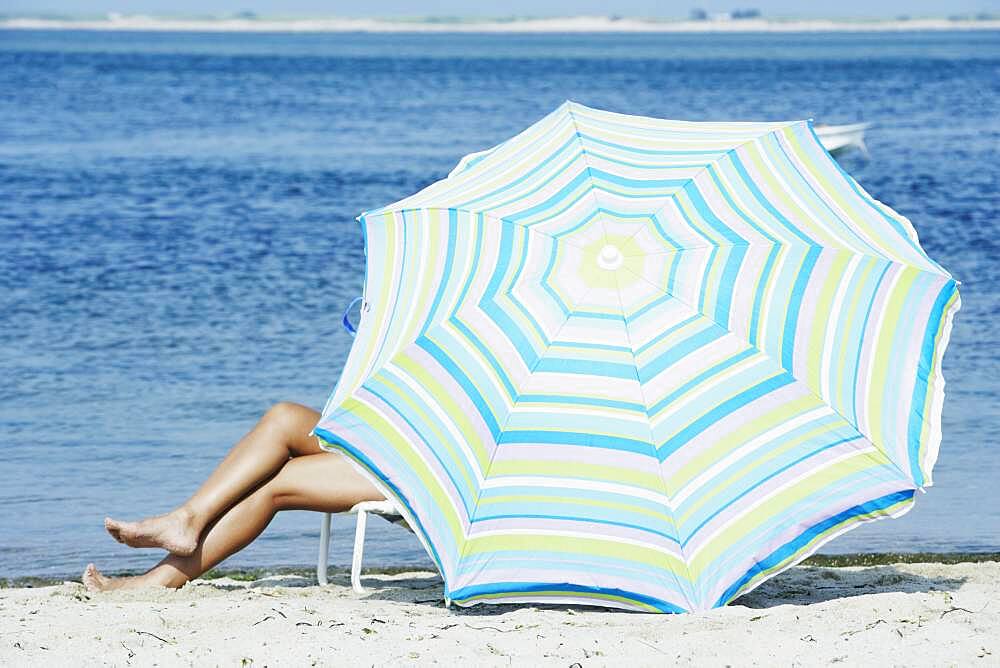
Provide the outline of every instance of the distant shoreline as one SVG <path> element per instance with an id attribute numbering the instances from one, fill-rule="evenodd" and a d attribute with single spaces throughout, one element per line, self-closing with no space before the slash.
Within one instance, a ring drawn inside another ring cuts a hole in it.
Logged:
<path id="1" fill-rule="evenodd" d="M 880 566 L 898 564 L 915 564 L 922 563 L 950 565 L 964 563 L 1000 562 L 1000 552 L 986 551 L 982 552 L 920 552 L 820 554 L 812 555 L 799 565 L 829 568 Z M 229 567 L 212 569 L 201 576 L 202 581 L 226 578 L 239 581 L 253 581 L 276 576 L 295 576 L 308 579 L 315 578 L 315 566 L 293 566 Z M 15 588 L 30 588 L 57 585 L 65 581 L 79 581 L 79 574 L 64 576 L 40 576 L 0 577 L 0 589 Z M 416 568 L 428 568 L 425 564 L 401 566 L 379 566 L 363 569 L 365 574 L 395 575 L 412 571 Z M 343 567 L 330 566 L 330 577 L 349 574 L 350 570 Z M 112 571 L 108 574 L 121 575 L 135 575 L 138 571 Z"/>
<path id="2" fill-rule="evenodd" d="M 593 16 L 499 20 L 426 19 L 420 20 L 327 17 L 307 18 L 272 18 L 248 16 L 217 18 L 190 18 L 111 14 L 100 18 L 9 17 L 0 19 L 0 29 L 31 30 L 151 31 L 166 32 L 200 32 L 403 33 L 510 33 L 525 34 L 572 33 L 755 33 L 967 31 L 1000 30 L 1000 18 L 968 19 L 923 18 L 884 20 L 776 19 L 682 20 L 662 20 Z"/>

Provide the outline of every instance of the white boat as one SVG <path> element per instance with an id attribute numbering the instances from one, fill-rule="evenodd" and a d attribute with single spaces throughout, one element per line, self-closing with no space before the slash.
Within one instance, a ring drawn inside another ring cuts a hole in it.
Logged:
<path id="1" fill-rule="evenodd" d="M 857 148 L 867 156 L 868 151 L 864 141 L 865 131 L 871 126 L 869 122 L 844 125 L 828 125 L 816 124 L 814 129 L 823 146 L 833 155 L 837 155 L 853 148 Z"/>
<path id="2" fill-rule="evenodd" d="M 834 125 L 814 124 L 814 130 L 821 143 L 828 152 L 835 156 L 843 153 L 853 148 L 860 150 L 867 157 L 868 151 L 864 141 L 865 131 L 872 125 L 868 122 L 844 125 Z M 464 170 L 495 151 L 500 146 L 496 146 L 489 149 L 471 153 L 463 157 L 448 175 L 449 177 Z"/>

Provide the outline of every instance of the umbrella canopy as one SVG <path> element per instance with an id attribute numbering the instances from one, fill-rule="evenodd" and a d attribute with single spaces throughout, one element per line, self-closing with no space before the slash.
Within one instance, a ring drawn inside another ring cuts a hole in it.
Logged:
<path id="1" fill-rule="evenodd" d="M 867 194 L 823 149 L 809 123 L 690 123 L 616 114 L 568 102 L 528 129 L 408 199 L 361 215 L 367 254 L 364 313 L 347 364 L 314 432 L 324 447 L 349 455 L 399 505 L 443 576 L 446 597 L 461 606 L 482 602 L 570 602 L 653 611 L 693 611 L 724 605 L 861 522 L 900 515 L 911 508 L 915 490 L 929 486 L 938 449 L 944 384 L 940 367 L 958 300 L 957 282 L 922 250 L 910 222 Z"/>

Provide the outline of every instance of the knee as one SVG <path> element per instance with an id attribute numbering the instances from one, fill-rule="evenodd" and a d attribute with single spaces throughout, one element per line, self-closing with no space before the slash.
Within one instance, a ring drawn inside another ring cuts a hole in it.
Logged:
<path id="1" fill-rule="evenodd" d="M 259 488 L 254 494 L 258 502 L 268 507 L 274 512 L 285 510 L 295 509 L 298 498 L 294 490 L 289 489 L 276 479 L 273 479 Z"/>
<path id="2" fill-rule="evenodd" d="M 293 424 L 300 408 L 298 405 L 291 402 L 282 401 L 275 404 L 268 409 L 261 420 L 262 424 L 275 428 L 282 431 L 290 429 Z"/>

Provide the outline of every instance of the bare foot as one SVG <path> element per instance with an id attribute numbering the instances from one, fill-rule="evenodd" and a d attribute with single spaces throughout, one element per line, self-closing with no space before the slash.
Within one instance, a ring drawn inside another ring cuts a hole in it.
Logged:
<path id="1" fill-rule="evenodd" d="M 194 526 L 190 512 L 178 509 L 167 514 L 133 522 L 124 522 L 105 517 L 105 528 L 115 540 L 132 547 L 159 547 L 179 556 L 189 556 L 196 550 L 198 541 L 198 532 Z"/>
<path id="2" fill-rule="evenodd" d="M 82 574 L 82 581 L 87 590 L 92 592 L 109 591 L 121 589 L 133 589 L 161 585 L 148 576 L 110 577 L 99 572 L 93 563 L 89 563 Z"/>

